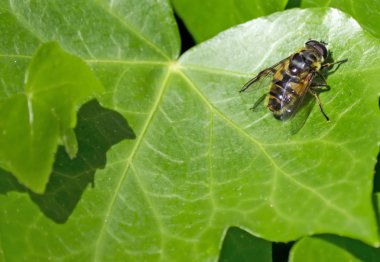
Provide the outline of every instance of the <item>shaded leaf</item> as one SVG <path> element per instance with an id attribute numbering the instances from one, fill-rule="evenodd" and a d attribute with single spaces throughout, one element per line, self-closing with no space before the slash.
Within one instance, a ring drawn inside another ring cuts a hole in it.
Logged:
<path id="1" fill-rule="evenodd" d="M 300 7 L 302 1 L 300 0 L 288 0 L 287 4 L 285 8 L 287 9 Z"/>
<path id="2" fill-rule="evenodd" d="M 71 160 L 62 146 L 57 152 L 55 164 L 44 194 L 37 194 L 20 185 L 12 175 L 2 171 L 0 178 L 0 194 L 6 194 L 13 191 L 24 192 L 28 192 L 31 198 L 45 215 L 57 223 L 62 223 L 66 222 L 78 203 L 83 193 L 89 184 L 94 186 L 94 175 L 97 169 L 103 168 L 106 164 L 106 153 L 110 147 L 124 139 L 134 139 L 135 135 L 124 118 L 116 112 L 103 108 L 94 100 L 92 100 L 82 106 L 78 113 L 78 123 L 75 129 L 79 146 L 78 156 Z"/>
<path id="3" fill-rule="evenodd" d="M 77 153 L 77 143 L 73 129 L 76 124 L 76 111 L 81 104 L 102 92 L 102 87 L 89 68 L 80 59 L 65 52 L 55 43 L 48 43 L 40 47 L 32 59 L 25 76 L 25 91 L 2 99 L 0 103 L 0 165 L 5 169 L 13 173 L 19 181 L 35 192 L 43 193 L 51 171 L 55 153 L 59 143 L 63 144 L 72 159 Z"/>
<path id="4" fill-rule="evenodd" d="M 34 28 L 39 39 L 58 38 L 62 46 L 85 59 L 93 68 L 107 90 L 101 100 L 101 104 L 122 113 L 136 134 L 136 139 L 122 142 L 108 150 L 106 168 L 95 173 L 95 187 L 86 190 L 67 221 L 58 225 L 40 211 L 25 193 L 13 192 L 0 196 L 1 246 L 5 258 L 17 261 L 45 257 L 69 260 L 93 260 L 104 261 L 127 260 L 200 261 L 217 259 L 225 230 L 232 225 L 242 227 L 250 233 L 268 240 L 288 241 L 313 233 L 333 233 L 360 239 L 373 245 L 378 243 L 377 227 L 371 201 L 373 170 L 379 137 L 377 125 L 380 116 L 377 108 L 379 59 L 380 49 L 378 42 L 362 32 L 356 22 L 335 9 L 309 10 L 293 10 L 258 19 L 227 31 L 188 52 L 177 61 L 178 37 L 169 6 L 166 1 L 115 1 L 111 2 L 69 1 L 65 3 L 38 1 L 33 5 L 23 2 L 13 3 L 8 14 L 17 18 L 13 26 Z M 327 77 L 332 89 L 320 95 L 332 122 L 327 124 L 316 105 L 296 135 L 289 135 L 290 122 L 279 122 L 266 112 L 252 112 L 248 109 L 256 101 L 259 91 L 240 96 L 238 91 L 245 82 L 262 68 L 273 64 L 298 49 L 310 37 L 327 41 L 335 59 L 350 58 L 349 62 Z M 88 15 L 85 23 L 78 23 L 84 11 Z M 14 250 L 25 250 L 22 255 Z"/>
<path id="5" fill-rule="evenodd" d="M 332 7 L 337 8 L 349 14 L 359 22 L 363 27 L 365 29 L 376 37 L 380 38 L 380 15 L 379 17 L 380 10 L 380 3 L 376 0 L 356 1 L 350 0 L 302 0 L 301 7 L 307 8 L 308 7 Z"/>
<path id="6" fill-rule="evenodd" d="M 230 27 L 258 17 L 270 14 L 284 9 L 287 2 L 286 0 L 269 0 L 271 1 L 259 0 L 254 1 L 246 0 L 229 0 L 225 1 L 211 0 L 206 1 L 198 0 L 171 0 L 172 3 L 176 11 L 183 21 L 196 41 L 199 43 L 212 37 L 224 30 Z"/>
<path id="7" fill-rule="evenodd" d="M 228 230 L 224 240 L 221 252 L 219 259 L 220 262 L 237 261 L 252 261 L 252 260 L 260 262 L 272 261 L 272 248 L 271 243 L 262 239 L 257 238 L 246 232 L 236 227 L 233 227 Z"/>

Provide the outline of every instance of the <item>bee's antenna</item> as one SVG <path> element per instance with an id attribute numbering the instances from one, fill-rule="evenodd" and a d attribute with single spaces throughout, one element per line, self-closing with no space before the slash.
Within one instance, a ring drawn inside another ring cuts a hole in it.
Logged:
<path id="1" fill-rule="evenodd" d="M 322 40 L 320 40 L 321 43 L 325 45 L 328 45 L 328 43 L 327 43 Z"/>

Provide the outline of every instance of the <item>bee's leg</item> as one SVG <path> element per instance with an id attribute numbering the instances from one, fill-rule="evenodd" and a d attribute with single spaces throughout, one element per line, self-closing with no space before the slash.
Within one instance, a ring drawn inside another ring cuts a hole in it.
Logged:
<path id="1" fill-rule="evenodd" d="M 323 109 L 322 104 L 319 98 L 318 94 L 315 90 L 311 89 L 309 89 L 309 91 L 316 99 L 319 106 L 321 112 L 324 116 L 328 122 L 330 122 L 329 118 L 326 114 Z"/>
<path id="2" fill-rule="evenodd" d="M 311 87 L 309 88 L 316 92 L 320 93 L 325 92 L 330 90 L 330 86 L 329 86 L 325 84 L 319 83 L 313 83 L 309 86 Z"/>
<path id="3" fill-rule="evenodd" d="M 330 89 L 324 76 L 317 71 L 315 73 L 321 78 L 322 82 L 323 83 L 311 83 L 310 88 L 314 90 L 315 91 L 320 92 L 329 91 Z"/>
<path id="4" fill-rule="evenodd" d="M 310 85 L 310 89 L 311 88 L 316 91 L 326 91 L 330 90 L 329 86 L 325 83 L 313 83 Z"/>
<path id="5" fill-rule="evenodd" d="M 261 96 L 250 109 L 254 111 L 263 101 L 266 97 L 268 95 L 266 94 L 265 94 Z"/>
<path id="6" fill-rule="evenodd" d="M 344 60 L 335 61 L 337 62 L 323 64 L 321 67 L 321 69 L 328 68 L 333 65 L 338 64 L 338 67 L 341 66 L 339 65 L 348 61 L 348 59 L 342 59 Z"/>
<path id="7" fill-rule="evenodd" d="M 316 71 L 314 72 L 322 79 L 323 83 L 318 86 L 327 86 L 327 80 L 326 79 L 320 72 Z"/>

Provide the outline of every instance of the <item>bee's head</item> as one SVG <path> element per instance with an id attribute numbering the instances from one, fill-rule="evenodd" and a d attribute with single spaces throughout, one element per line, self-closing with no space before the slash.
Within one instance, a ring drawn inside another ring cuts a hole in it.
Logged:
<path id="1" fill-rule="evenodd" d="M 328 55 L 328 51 L 326 45 L 328 44 L 322 41 L 312 40 L 310 40 L 305 43 L 306 48 L 307 47 L 311 47 L 315 49 L 324 59 L 326 59 Z"/>

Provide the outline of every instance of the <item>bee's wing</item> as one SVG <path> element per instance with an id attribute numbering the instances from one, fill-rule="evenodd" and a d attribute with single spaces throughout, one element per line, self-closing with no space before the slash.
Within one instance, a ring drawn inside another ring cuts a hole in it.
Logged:
<path id="1" fill-rule="evenodd" d="M 307 75 L 306 80 L 303 87 L 299 86 L 301 90 L 297 90 L 299 93 L 299 98 L 293 106 L 290 114 L 283 116 L 287 119 L 291 118 L 290 125 L 290 134 L 294 135 L 299 132 L 306 122 L 311 111 L 315 103 L 315 101 L 308 91 L 313 80 L 315 75 L 313 72 L 312 72 Z"/>
<path id="2" fill-rule="evenodd" d="M 314 72 L 310 72 L 306 77 L 304 81 L 303 86 L 300 85 L 298 90 L 294 90 L 298 93 L 299 97 L 296 104 L 294 104 L 294 108 L 293 113 L 297 112 L 298 111 L 300 106 L 303 104 L 305 96 L 308 92 L 310 86 L 314 78 L 315 74 Z"/>
<path id="3" fill-rule="evenodd" d="M 260 85 L 261 82 L 269 77 L 273 77 L 273 76 L 284 63 L 284 62 L 290 58 L 290 56 L 280 61 L 274 65 L 265 69 L 258 73 L 258 75 L 253 78 L 246 83 L 242 88 L 240 91 L 240 92 L 244 92 L 245 91 L 252 86 Z"/>

